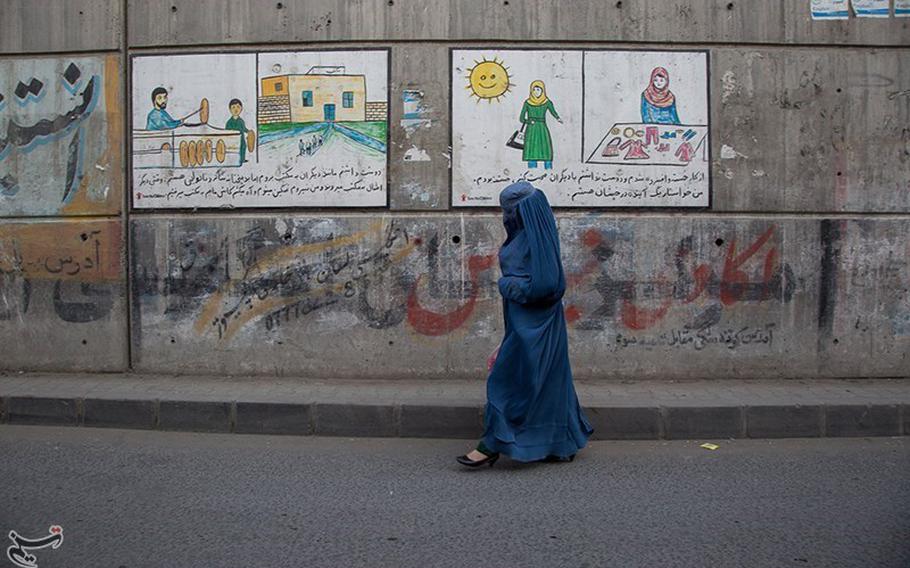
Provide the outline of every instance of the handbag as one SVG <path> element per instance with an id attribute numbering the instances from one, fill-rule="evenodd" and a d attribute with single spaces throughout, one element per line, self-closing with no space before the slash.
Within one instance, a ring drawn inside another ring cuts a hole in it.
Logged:
<path id="1" fill-rule="evenodd" d="M 614 157 L 619 155 L 620 151 L 620 144 L 621 140 L 620 137 L 614 137 L 607 145 L 604 149 L 602 153 L 602 157 Z"/>
<path id="2" fill-rule="evenodd" d="M 513 133 L 506 144 L 507 147 L 513 148 L 519 150 L 524 150 L 525 132 L 525 124 L 522 124 L 521 128 Z"/>

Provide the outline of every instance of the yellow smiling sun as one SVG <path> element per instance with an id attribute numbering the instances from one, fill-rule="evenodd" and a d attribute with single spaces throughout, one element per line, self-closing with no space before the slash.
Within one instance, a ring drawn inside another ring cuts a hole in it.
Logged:
<path id="1" fill-rule="evenodd" d="M 470 81 L 466 89 L 471 90 L 471 95 L 477 97 L 478 101 L 485 99 L 489 102 L 497 101 L 510 91 L 510 87 L 515 86 L 511 83 L 507 68 L 496 58 L 487 61 L 484 57 L 483 61 L 475 61 L 475 66 L 468 70 L 466 77 Z"/>

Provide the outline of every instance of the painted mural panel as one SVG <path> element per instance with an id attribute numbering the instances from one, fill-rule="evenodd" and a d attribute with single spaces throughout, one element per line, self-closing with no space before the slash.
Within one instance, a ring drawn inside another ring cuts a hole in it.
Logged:
<path id="1" fill-rule="evenodd" d="M 496 206 L 499 191 L 510 182 L 527 179 L 545 191 L 554 206 L 613 207 L 707 207 L 710 203 L 710 161 L 707 52 L 658 51 L 457 49 L 452 51 L 452 198 L 454 206 Z"/>
<path id="2" fill-rule="evenodd" d="M 0 217 L 115 214 L 120 211 L 122 197 L 121 180 L 122 139 L 120 69 L 118 55 L 103 56 L 20 58 L 0 59 Z"/>
<path id="3" fill-rule="evenodd" d="M 387 50 L 310 51 L 137 56 L 133 58 L 132 169 L 133 208 L 303 207 L 328 206 L 380 207 L 387 205 L 388 59 Z"/>
<path id="4" fill-rule="evenodd" d="M 125 281 L 122 263 L 122 222 L 118 219 L 69 220 L 18 222 L 0 222 L 0 342 L 3 346 L 0 369 L 31 370 L 124 370 L 127 365 L 127 351 Z"/>

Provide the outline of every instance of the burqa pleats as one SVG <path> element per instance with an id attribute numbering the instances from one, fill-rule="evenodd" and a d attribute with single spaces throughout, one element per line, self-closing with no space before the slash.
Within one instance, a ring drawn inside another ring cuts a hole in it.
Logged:
<path id="1" fill-rule="evenodd" d="M 561 299 L 566 286 L 555 219 L 545 195 L 526 182 L 519 182 L 505 189 L 500 197 L 508 237 L 499 252 L 502 275 L 499 281 L 505 324 L 505 334 L 495 363 L 488 378 L 483 443 L 491 450 L 501 452 L 518 461 L 533 461 L 552 455 L 566 457 L 584 447 L 593 430 L 581 408 L 574 388 L 569 360 L 566 323 Z"/>

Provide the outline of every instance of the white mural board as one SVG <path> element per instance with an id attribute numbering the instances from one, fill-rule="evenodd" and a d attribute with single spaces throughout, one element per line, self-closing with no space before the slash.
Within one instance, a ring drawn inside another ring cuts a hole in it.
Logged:
<path id="1" fill-rule="evenodd" d="M 707 53 L 702 51 L 453 49 L 452 53 L 452 206 L 498 206 L 498 193 L 512 181 L 528 180 L 546 192 L 552 205 L 568 207 L 707 207 L 710 203 L 710 154 Z"/>
<path id="2" fill-rule="evenodd" d="M 333 51 L 317 51 L 160 55 L 133 56 L 132 61 L 132 105 L 131 128 L 132 202 L 135 209 L 277 207 L 382 207 L 387 206 L 388 50 Z"/>

